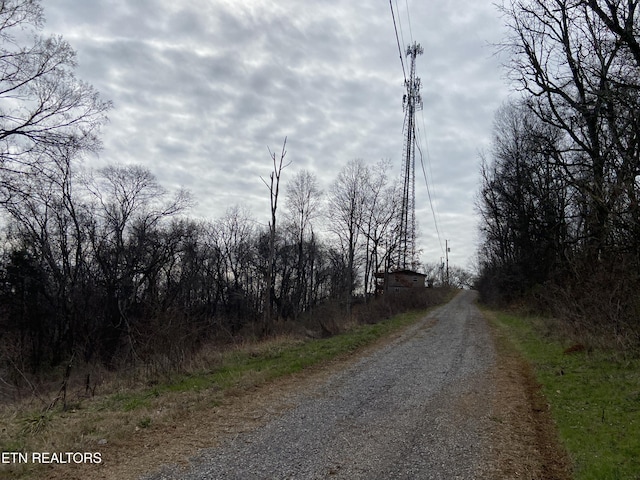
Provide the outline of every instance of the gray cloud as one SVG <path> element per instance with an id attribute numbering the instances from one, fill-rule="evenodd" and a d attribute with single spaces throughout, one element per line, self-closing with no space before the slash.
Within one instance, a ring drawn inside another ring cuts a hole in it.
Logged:
<path id="1" fill-rule="evenodd" d="M 78 74 L 116 104 L 103 137 L 104 150 L 94 164 L 137 162 L 149 167 L 166 187 L 186 186 L 198 202 L 194 215 L 217 218 L 233 203 L 245 203 L 260 222 L 268 217 L 268 199 L 260 177 L 269 175 L 270 165 L 267 146 L 278 152 L 284 136 L 288 136 L 288 158 L 294 162 L 282 179 L 304 167 L 318 173 L 324 191 L 346 162 L 359 157 L 373 164 L 382 158 L 390 158 L 399 174 L 402 151 L 402 111 L 403 79 L 390 11 L 384 2 L 354 2 L 343 0 L 317 2 L 246 0 L 168 1 L 46 0 L 47 31 L 64 35 L 78 52 Z M 507 93 L 490 43 L 500 40 L 500 21 L 491 2 L 466 1 L 410 2 L 412 35 L 426 50 L 418 60 L 418 72 L 423 84 L 424 122 L 419 118 L 422 137 L 427 138 L 430 164 L 442 237 L 452 240 L 452 262 L 464 265 L 474 255 L 475 225 L 473 198 L 478 179 L 478 151 L 488 146 L 493 111 Z M 421 226 L 424 261 L 437 261 L 441 255 L 420 165 L 416 172 L 417 213 Z M 410 38 L 405 8 L 397 12 L 406 44 Z"/>

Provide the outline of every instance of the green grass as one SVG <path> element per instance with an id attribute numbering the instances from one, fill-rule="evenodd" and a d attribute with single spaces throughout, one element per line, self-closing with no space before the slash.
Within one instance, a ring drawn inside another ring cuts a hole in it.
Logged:
<path id="1" fill-rule="evenodd" d="M 233 388 L 260 384 L 287 375 L 296 373 L 313 366 L 350 353 L 373 343 L 377 340 L 409 325 L 424 316 L 425 311 L 404 313 L 379 323 L 368 325 L 361 325 L 348 332 L 325 339 L 277 343 L 270 345 L 265 350 L 253 351 L 238 350 L 227 354 L 220 365 L 209 371 L 174 377 L 171 381 L 157 385 L 148 391 L 128 394 L 123 398 L 118 397 L 118 401 L 126 411 L 136 406 L 145 406 L 150 396 L 157 396 L 167 391 L 173 392 L 194 391 L 213 389 L 224 391 Z"/>
<path id="2" fill-rule="evenodd" d="M 327 339 L 307 339 L 285 336 L 258 342 L 248 342 L 220 354 L 203 370 L 154 379 L 152 385 L 120 390 L 80 401 L 73 408 L 66 411 L 59 406 L 42 414 L 39 409 L 5 410 L 12 415 L 6 418 L 8 424 L 0 433 L 0 451 L 71 451 L 92 447 L 97 439 L 108 439 L 110 443 L 127 442 L 133 431 L 166 427 L 186 412 L 215 407 L 221 404 L 226 396 L 232 397 L 282 377 L 347 356 L 414 323 L 425 315 L 427 310 L 400 314 L 375 324 L 357 326 L 346 332 Z M 27 478 L 41 471 L 34 465 L 0 465 L 0 478 Z"/>
<path id="3" fill-rule="evenodd" d="M 328 338 L 267 343 L 264 348 L 245 349 L 241 348 L 227 353 L 221 363 L 210 370 L 180 375 L 173 375 L 169 381 L 159 383 L 148 389 L 116 393 L 106 397 L 97 408 L 98 411 L 118 411 L 129 412 L 150 407 L 154 399 L 168 392 L 195 392 L 213 390 L 223 394 L 228 390 L 256 386 L 351 353 L 411 324 L 425 315 L 425 311 L 415 311 L 397 315 L 387 320 L 372 325 L 360 325 L 345 333 Z"/>
<path id="4" fill-rule="evenodd" d="M 565 348 L 572 346 L 542 334 L 541 321 L 502 313 L 495 313 L 495 323 L 533 366 L 538 380 L 548 401 L 561 438 L 572 460 L 575 478 L 579 480 L 597 480 L 640 479 L 640 360 L 626 358 L 616 351 L 585 351 L 569 354 L 564 354 Z"/>

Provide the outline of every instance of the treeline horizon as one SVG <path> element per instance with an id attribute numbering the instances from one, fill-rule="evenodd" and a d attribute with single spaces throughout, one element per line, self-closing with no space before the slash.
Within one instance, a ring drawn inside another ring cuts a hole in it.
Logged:
<path id="1" fill-rule="evenodd" d="M 619 348 L 638 347 L 640 340 L 640 50 L 637 34 L 640 24 L 637 0 L 624 1 L 608 0 L 531 0 L 505 3 L 500 9 L 510 31 L 500 48 L 509 58 L 506 72 L 520 96 L 504 104 L 495 115 L 492 148 L 483 159 L 477 209 L 483 219 L 478 288 L 484 301 L 500 304 L 518 302 L 561 319 L 582 335 L 600 335 L 611 339 Z"/>
<path id="2" fill-rule="evenodd" d="M 91 175 L 75 168 L 73 157 L 55 156 L 32 171 L 18 174 L 11 179 L 13 193 L 2 203 L 4 250 L 0 260 L 2 352 L 5 361 L 29 372 L 68 361 L 73 354 L 82 362 L 98 361 L 115 368 L 118 363 L 134 363 L 159 353 L 170 357 L 184 354 L 209 338 L 221 335 L 233 336 L 246 327 L 264 328 L 266 273 L 268 269 L 269 228 L 259 223 L 241 206 L 229 207 L 223 216 L 209 222 L 188 217 L 189 197 L 183 190 L 172 195 L 165 191 L 148 169 L 133 165 L 107 166 Z M 286 198 L 282 201 L 273 257 L 274 278 L 269 298 L 272 320 L 295 320 L 327 301 L 337 302 L 347 309 L 357 293 L 367 299 L 374 292 L 374 272 L 391 265 L 396 201 L 384 161 L 372 168 L 354 159 L 338 175 L 325 204 L 314 176 L 303 170 L 282 186 Z M 334 241 L 321 240 L 313 225 L 321 214 L 328 217 L 331 228 L 321 236 Z"/>

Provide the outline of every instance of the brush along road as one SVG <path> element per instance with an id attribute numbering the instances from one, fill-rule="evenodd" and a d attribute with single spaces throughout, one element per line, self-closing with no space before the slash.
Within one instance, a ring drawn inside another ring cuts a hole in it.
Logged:
<path id="1" fill-rule="evenodd" d="M 437 309 L 407 330 L 393 342 L 361 359 L 313 388 L 298 394 L 292 407 L 262 427 L 226 439 L 218 447 L 202 451 L 186 471 L 179 467 L 164 467 L 162 471 L 146 478 L 155 480 L 175 478 L 188 479 L 315 479 L 323 478 L 374 479 L 470 479 L 483 477 L 480 472 L 490 449 L 488 435 L 492 384 L 489 373 L 495 361 L 495 353 L 488 325 L 474 304 L 475 292 L 461 291 L 451 302 Z"/>

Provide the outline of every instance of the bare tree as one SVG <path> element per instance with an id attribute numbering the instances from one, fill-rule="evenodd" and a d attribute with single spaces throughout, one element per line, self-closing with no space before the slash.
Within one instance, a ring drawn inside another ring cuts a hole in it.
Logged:
<path id="1" fill-rule="evenodd" d="M 313 282 L 312 267 L 313 256 L 309 256 L 311 273 L 306 271 L 304 246 L 307 234 L 313 235 L 311 221 L 318 216 L 322 193 L 319 188 L 316 177 L 304 169 L 294 176 L 287 190 L 287 196 L 288 218 L 293 230 L 293 234 L 296 240 L 297 259 L 296 264 L 297 278 L 295 284 L 292 303 L 293 302 L 297 311 L 302 311 L 307 307 L 313 286 L 308 283 Z"/>
<path id="2" fill-rule="evenodd" d="M 353 159 L 339 173 L 336 179 L 330 188 L 328 199 L 328 216 L 330 223 L 330 230 L 335 234 L 346 257 L 346 275 L 344 289 L 346 300 L 347 309 L 350 310 L 352 294 L 356 286 L 356 255 L 366 202 L 366 186 L 368 182 L 369 172 L 362 159 Z"/>
<path id="3" fill-rule="evenodd" d="M 381 160 L 372 168 L 368 169 L 368 174 L 365 178 L 366 183 L 363 189 L 364 200 L 362 219 L 359 228 L 365 239 L 364 279 L 363 284 L 365 297 L 371 292 L 376 272 L 387 269 L 390 264 L 392 253 L 395 247 L 394 223 L 398 215 L 398 195 L 399 184 L 390 183 L 389 174 L 391 163 L 387 160 Z"/>
<path id="4" fill-rule="evenodd" d="M 264 327 L 266 333 L 271 329 L 272 316 L 272 299 L 274 295 L 274 267 L 276 243 L 276 216 L 280 184 L 280 178 L 283 169 L 287 167 L 290 163 L 284 164 L 284 159 L 286 155 L 286 144 L 287 138 L 285 137 L 279 157 L 269 149 L 269 153 L 273 163 L 273 169 L 269 177 L 269 182 L 265 181 L 261 176 L 261 179 L 268 189 L 270 196 L 270 202 L 271 220 L 269 224 L 269 235 L 268 258 L 265 280 L 264 305 Z"/>
<path id="5" fill-rule="evenodd" d="M 288 215 L 291 222 L 295 225 L 296 233 L 298 237 L 304 237 L 311 227 L 311 221 L 319 215 L 319 210 L 322 193 L 318 186 L 318 182 L 316 176 L 306 170 L 302 170 L 295 175 L 289 184 L 286 192 Z"/>
<path id="6" fill-rule="evenodd" d="M 99 170 L 97 178 L 87 178 L 86 186 L 95 201 L 93 219 L 89 234 L 93 255 L 100 273 L 100 283 L 104 284 L 106 316 L 110 321 L 106 337 L 108 354 L 113 354 L 122 331 L 126 333 L 135 356 L 133 328 L 129 318 L 129 309 L 138 296 L 141 286 L 147 282 L 154 268 L 158 267 L 157 257 L 162 253 L 154 244 L 159 223 L 179 213 L 189 206 L 189 195 L 184 191 L 179 191 L 173 199 L 166 200 L 166 191 L 158 183 L 154 175 L 147 168 L 131 165 L 127 166 L 110 166 Z"/>
<path id="7" fill-rule="evenodd" d="M 83 325 L 79 322 L 78 313 L 82 308 L 79 301 L 87 296 L 82 290 L 86 280 L 87 259 L 85 253 L 87 248 L 86 235 L 87 216 L 82 196 L 74 189 L 75 172 L 72 167 L 73 151 L 61 146 L 47 163 L 47 170 L 39 170 L 37 174 L 15 177 L 13 195 L 5 202 L 4 207 L 9 216 L 9 224 L 12 232 L 9 237 L 11 250 L 33 260 L 33 266 L 40 270 L 41 294 L 51 312 L 46 320 L 38 321 L 38 327 L 35 331 L 36 335 L 47 335 L 47 341 L 41 344 L 42 350 L 35 355 L 41 359 L 45 358 L 45 349 L 51 356 L 50 361 L 57 363 L 69 350 L 73 349 L 84 331 Z M 16 270 L 16 278 L 22 273 Z"/>
<path id="8" fill-rule="evenodd" d="M 83 199 L 76 188 L 74 163 L 82 152 L 98 150 L 100 146 L 99 133 L 107 119 L 106 114 L 112 103 L 103 100 L 91 86 L 75 77 L 76 55 L 70 45 L 60 36 L 46 37 L 38 33 L 45 21 L 40 0 L 8 0 L 0 2 L 0 204 L 11 217 L 15 235 L 10 247 L 22 261 L 26 272 L 37 264 L 42 294 L 52 310 L 46 316 L 48 325 L 42 324 L 40 333 L 50 337 L 48 344 L 56 357 L 62 356 L 77 343 L 75 338 L 82 335 L 84 326 L 81 321 L 82 300 L 88 297 L 77 289 L 87 286 L 87 217 Z"/>
<path id="9" fill-rule="evenodd" d="M 509 71 L 516 84 L 529 95 L 529 105 L 532 111 L 545 122 L 564 132 L 565 140 L 555 153 L 555 162 L 564 169 L 564 173 L 585 200 L 585 246 L 589 256 L 595 258 L 607 250 L 612 241 L 612 225 L 620 205 L 627 209 L 632 202 L 620 197 L 624 194 L 633 195 L 635 179 L 638 174 L 639 145 L 637 141 L 638 117 L 638 84 L 637 41 L 634 34 L 637 30 L 636 1 L 513 0 L 502 9 L 512 33 L 505 46 L 512 54 Z"/>
<path id="10" fill-rule="evenodd" d="M 54 36 L 46 38 L 35 33 L 44 24 L 43 10 L 38 0 L 8 0 L 0 3 L 0 103 L 0 169 L 4 172 L 5 195 L 12 193 L 11 177 L 5 174 L 23 171 L 25 166 L 33 165 L 48 160 L 45 151 L 60 148 L 72 148 L 76 150 L 94 150 L 100 146 L 98 135 L 100 128 L 106 121 L 106 113 L 112 105 L 100 99 L 98 93 L 89 85 L 77 79 L 74 74 L 76 63 L 74 50 L 62 37 Z M 26 37 L 25 32 L 33 33 L 31 43 L 22 45 L 19 41 Z"/>
<path id="11" fill-rule="evenodd" d="M 493 285 L 499 285 L 500 294 L 507 296 L 520 293 L 533 285 L 547 280 L 551 271 L 561 263 L 570 247 L 568 235 L 568 200 L 570 189 L 563 175 L 562 169 L 553 162 L 551 153 L 559 137 L 558 132 L 542 122 L 521 103 L 511 103 L 503 106 L 496 114 L 494 125 L 494 136 L 491 160 L 482 162 L 482 182 L 478 204 L 478 212 L 482 215 L 483 259 L 485 271 L 485 280 Z"/>
<path id="12" fill-rule="evenodd" d="M 588 6 L 600 19 L 611 33 L 615 35 L 619 43 L 625 46 L 628 51 L 630 57 L 634 60 L 636 67 L 640 67 L 640 42 L 638 41 L 637 30 L 639 0 L 582 0 L 582 4 Z"/>
<path id="13" fill-rule="evenodd" d="M 260 290 L 258 286 L 253 284 L 259 282 L 253 279 L 258 276 L 258 272 L 254 270 L 256 263 L 254 255 L 257 239 L 255 224 L 248 211 L 238 206 L 228 208 L 225 215 L 217 221 L 214 227 L 214 235 L 213 242 L 222 259 L 221 269 L 218 273 L 219 290 L 225 306 L 224 316 L 229 317 L 231 328 L 233 332 L 237 331 L 247 319 L 241 317 L 253 305 L 252 298 L 259 296 Z M 258 310 L 259 306 L 256 298 L 254 311 Z"/>

